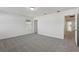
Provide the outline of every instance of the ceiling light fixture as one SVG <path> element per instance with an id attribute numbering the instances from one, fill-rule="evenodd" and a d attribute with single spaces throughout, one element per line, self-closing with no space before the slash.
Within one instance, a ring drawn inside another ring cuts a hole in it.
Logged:
<path id="1" fill-rule="evenodd" d="M 30 10 L 33 11 L 35 10 L 35 7 L 30 7 Z"/>

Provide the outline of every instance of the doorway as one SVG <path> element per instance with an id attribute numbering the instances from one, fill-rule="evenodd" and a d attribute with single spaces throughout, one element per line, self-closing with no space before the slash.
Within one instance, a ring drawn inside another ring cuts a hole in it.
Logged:
<path id="1" fill-rule="evenodd" d="M 34 33 L 37 34 L 38 32 L 38 20 L 34 20 Z"/>
<path id="2" fill-rule="evenodd" d="M 71 15 L 73 16 L 65 16 L 65 33 L 64 38 L 69 39 L 75 39 L 75 15 Z"/>
<path id="3" fill-rule="evenodd" d="M 64 37 L 67 47 L 71 47 L 76 46 L 75 39 L 75 15 L 67 15 L 69 16 L 65 16 L 65 24 L 64 33 Z"/>

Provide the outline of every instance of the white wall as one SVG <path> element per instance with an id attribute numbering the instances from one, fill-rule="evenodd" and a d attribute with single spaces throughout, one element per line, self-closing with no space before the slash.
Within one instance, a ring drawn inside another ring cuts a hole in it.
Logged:
<path id="1" fill-rule="evenodd" d="M 17 36 L 27 34 L 32 32 L 27 30 L 29 29 L 28 28 L 26 22 L 25 24 L 26 17 L 20 16 L 15 14 L 1 13 L 0 14 L 0 39 L 3 39 Z"/>
<path id="2" fill-rule="evenodd" d="M 63 39 L 64 39 L 64 19 L 65 21 L 64 16 L 69 15 L 77 14 L 76 13 L 77 9 L 73 9 L 71 10 L 65 11 L 60 13 L 56 13 L 43 16 L 38 17 L 34 18 L 38 20 L 38 33 L 40 34 L 49 36 L 58 38 Z"/>
<path id="3" fill-rule="evenodd" d="M 63 39 L 63 38 L 64 32 L 63 34 L 64 30 L 64 20 L 62 19 L 64 19 L 63 15 L 59 14 L 49 14 L 51 15 L 42 16 L 37 18 L 38 20 L 38 33 L 40 34 L 49 36 Z"/>

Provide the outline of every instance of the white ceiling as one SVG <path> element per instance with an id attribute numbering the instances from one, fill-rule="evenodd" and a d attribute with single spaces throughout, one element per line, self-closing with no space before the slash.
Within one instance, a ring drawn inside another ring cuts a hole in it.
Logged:
<path id="1" fill-rule="evenodd" d="M 28 8 L 30 7 L 0 7 L 0 13 L 9 13 L 21 15 L 25 16 L 34 17 L 41 16 L 45 14 L 43 13 L 51 14 L 52 13 L 56 13 L 58 11 L 56 10 L 65 11 L 71 9 L 77 8 L 75 7 L 34 7 L 37 9 L 34 11 L 32 11 Z"/>

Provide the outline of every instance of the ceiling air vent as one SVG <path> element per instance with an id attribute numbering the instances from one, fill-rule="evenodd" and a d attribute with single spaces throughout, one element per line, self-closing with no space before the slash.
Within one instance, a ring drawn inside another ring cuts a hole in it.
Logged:
<path id="1" fill-rule="evenodd" d="M 26 22 L 31 22 L 31 20 L 26 20 Z"/>
<path id="2" fill-rule="evenodd" d="M 59 9 L 57 12 L 61 12 Z"/>
<path id="3" fill-rule="evenodd" d="M 44 13 L 44 15 L 47 15 L 47 13 Z"/>

